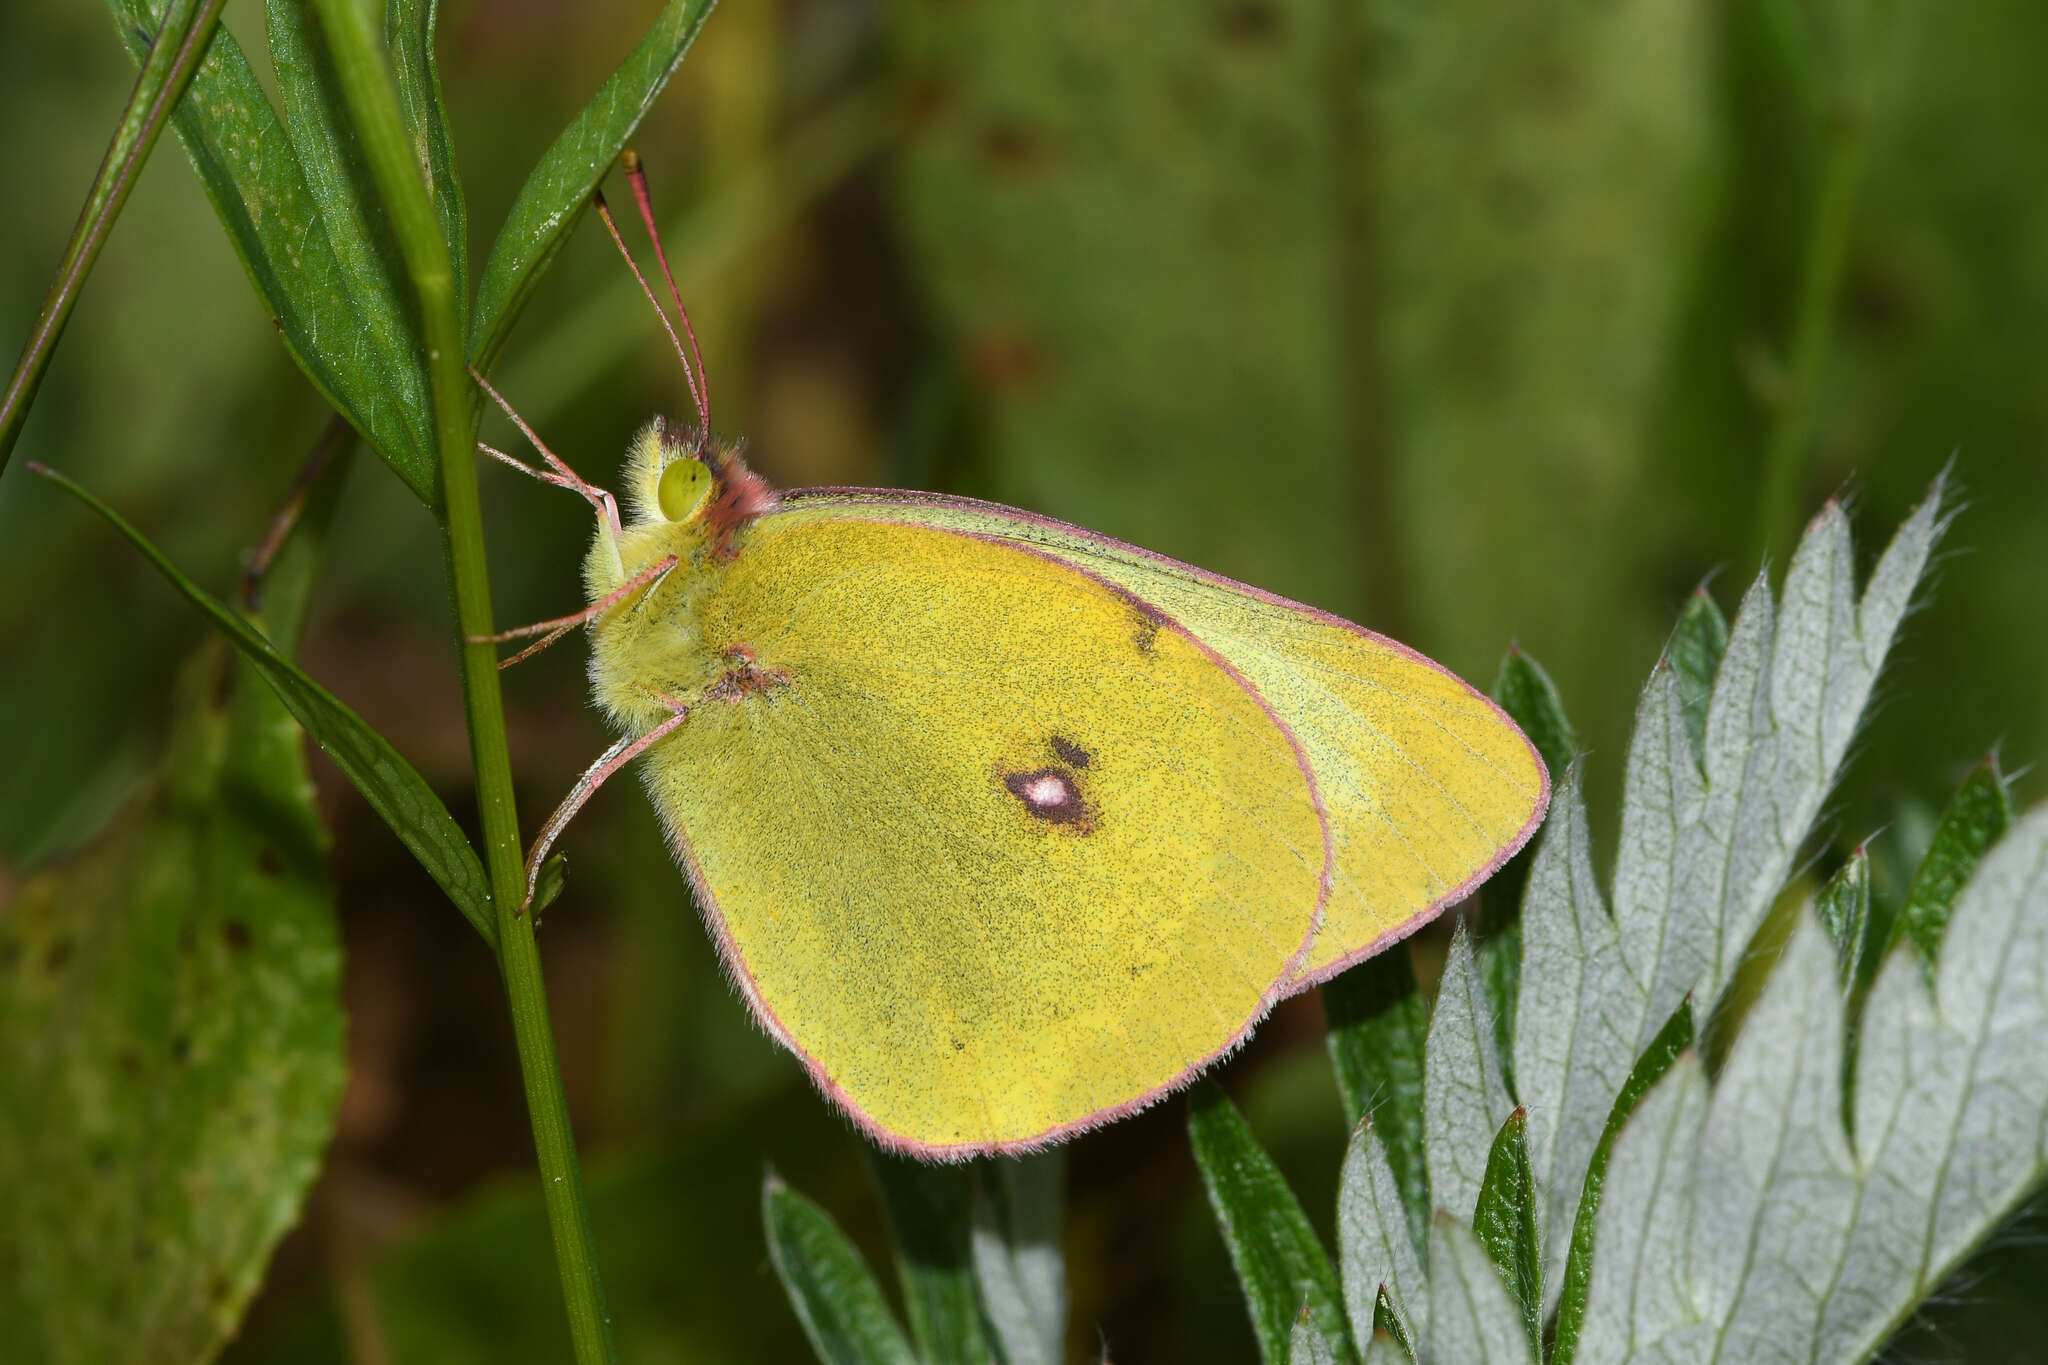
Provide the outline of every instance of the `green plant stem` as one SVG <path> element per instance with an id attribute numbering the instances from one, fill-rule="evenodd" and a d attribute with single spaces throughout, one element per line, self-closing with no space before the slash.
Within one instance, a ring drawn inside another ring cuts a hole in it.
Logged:
<path id="1" fill-rule="evenodd" d="M 1865 159 L 1865 140 L 1856 113 L 1840 108 L 1829 115 L 1822 178 L 1803 257 L 1786 384 L 1772 421 L 1749 562 L 1762 563 L 1790 545 L 1795 537 L 1811 440 L 1817 391 L 1832 334 Z"/>
<path id="2" fill-rule="evenodd" d="M 0 473 L 5 469 L 47 367 L 85 281 L 138 175 L 205 53 L 226 0 L 171 0 L 145 57 L 133 91 L 91 187 L 64 256 L 0 402 Z"/>
<path id="3" fill-rule="evenodd" d="M 494 647 L 474 642 L 493 630 L 486 556 L 473 453 L 475 419 L 450 252 L 402 122 L 391 71 L 371 14 L 358 0 L 319 0 L 320 13 L 352 117 L 419 297 L 428 361 L 442 492 L 444 542 L 461 646 L 461 673 L 488 870 L 498 925 L 500 958 L 575 1353 L 579 1365 L 599 1365 L 617 1360 L 592 1247 L 588 1213 L 552 1035 L 532 921 L 525 911 L 522 854 Z"/>

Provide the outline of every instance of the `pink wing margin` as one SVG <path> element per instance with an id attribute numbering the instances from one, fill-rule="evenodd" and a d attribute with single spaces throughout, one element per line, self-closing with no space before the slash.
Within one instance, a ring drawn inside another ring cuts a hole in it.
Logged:
<path id="1" fill-rule="evenodd" d="M 1327 812 L 1311 764 L 1297 736 L 1256 688 L 1230 663 L 1178 621 L 1111 580 L 1048 550 L 956 528 L 928 527 L 933 530 L 1002 545 L 1052 561 L 1090 578 L 1200 649 L 1258 705 L 1289 744 L 1312 799 L 1322 834 L 1323 858 L 1316 904 L 1302 941 L 1239 1029 L 1225 1042 L 1160 1085 L 1123 1102 L 1100 1109 L 1027 1138 L 985 1143 L 938 1144 L 922 1142 L 883 1127 L 805 1050 L 770 1007 L 731 936 L 720 903 L 705 878 L 686 832 L 655 802 L 676 859 L 685 872 L 717 948 L 725 974 L 746 1001 L 758 1026 L 798 1058 L 816 1086 L 868 1139 L 884 1149 L 926 1161 L 951 1162 L 987 1155 L 1019 1155 L 1044 1149 L 1070 1137 L 1139 1112 L 1192 1083 L 1203 1072 L 1239 1049 L 1275 1004 L 1302 989 L 1295 977 L 1312 948 L 1333 885 L 1334 849 Z M 784 496 L 784 508 L 792 497 L 839 490 L 801 490 Z M 989 507 L 1012 516 L 1023 515 L 991 504 L 965 503 L 976 508 Z M 929 498 L 933 495 L 901 494 L 901 498 Z"/>
<path id="2" fill-rule="evenodd" d="M 1469 897 L 1528 843 L 1544 820 L 1552 793 L 1552 780 L 1540 753 L 1497 702 L 1434 660 L 1399 641 L 1317 608 L 1062 520 L 974 498 L 917 491 L 838 486 L 791 490 L 783 495 L 782 510 L 797 512 L 808 506 L 926 507 L 972 514 L 1031 530 L 1036 529 L 1099 547 L 1110 557 L 1129 557 L 1299 614 L 1357 635 L 1453 680 L 1523 739 L 1540 780 L 1537 797 L 1525 822 L 1485 865 L 1410 918 L 1362 948 L 1318 970 L 1290 980 L 1282 996 L 1291 996 L 1312 989 L 1411 936 Z M 1063 558 L 1053 549 L 1050 557 Z"/>

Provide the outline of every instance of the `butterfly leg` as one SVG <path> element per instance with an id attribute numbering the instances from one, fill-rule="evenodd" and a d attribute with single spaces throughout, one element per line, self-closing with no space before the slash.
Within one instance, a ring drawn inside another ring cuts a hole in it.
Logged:
<path id="1" fill-rule="evenodd" d="M 644 735 L 623 738 L 612 745 L 581 776 L 555 811 L 544 824 L 526 860 L 526 890 L 522 910 L 532 902 L 541 868 L 557 839 L 568 823 L 606 780 L 645 750 L 677 728 L 688 716 L 689 708 L 673 698 L 658 694 L 660 700 L 672 710 L 670 717 Z"/>
<path id="2" fill-rule="evenodd" d="M 474 366 L 469 366 L 469 372 L 473 380 L 509 418 L 546 462 L 547 470 L 536 469 L 508 454 L 480 442 L 477 447 L 487 454 L 543 482 L 575 492 L 589 502 L 598 515 L 601 527 L 607 531 L 615 564 L 618 560 L 618 542 L 623 533 L 621 519 L 615 498 L 609 491 L 588 483 L 544 443 L 532 428 Z"/>
<path id="3" fill-rule="evenodd" d="M 542 634 L 543 639 L 497 664 L 501 671 L 541 651 L 559 640 L 575 627 L 589 623 L 629 597 L 657 583 L 676 567 L 678 559 L 669 554 L 600 599 L 579 612 L 491 634 L 467 637 L 468 644 L 500 643 Z"/>

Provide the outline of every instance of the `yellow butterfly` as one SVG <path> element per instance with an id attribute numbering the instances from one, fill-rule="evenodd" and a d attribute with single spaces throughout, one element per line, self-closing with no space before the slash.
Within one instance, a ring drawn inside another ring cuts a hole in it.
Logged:
<path id="1" fill-rule="evenodd" d="M 708 435 L 708 389 L 685 355 L 700 420 L 687 432 L 655 419 L 632 440 L 623 474 L 627 515 L 524 430 L 550 466 L 533 474 L 587 496 L 600 515 L 584 570 L 590 609 L 498 638 L 591 625 L 594 698 L 622 734 L 545 827 L 528 865 L 530 880 L 562 826 L 599 782 L 643 752 L 645 782 L 730 973 L 760 1023 L 874 1141 L 927 1159 L 1026 1150 L 1145 1107 L 1238 1045 L 1275 1002 L 1395 943 L 1462 899 L 1527 840 L 1546 808 L 1549 778 L 1532 745 L 1492 701 L 1417 652 L 1330 615 L 1068 524 L 972 499 L 865 489 L 775 490 Z M 645 216 L 645 182 L 627 162 Z"/>

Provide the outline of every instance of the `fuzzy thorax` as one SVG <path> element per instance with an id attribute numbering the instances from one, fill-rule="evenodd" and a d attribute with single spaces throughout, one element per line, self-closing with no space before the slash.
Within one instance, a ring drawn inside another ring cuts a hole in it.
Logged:
<path id="1" fill-rule="evenodd" d="M 695 706 L 729 670 L 721 647 L 703 639 L 701 604 L 715 591 L 743 543 L 747 524 L 778 504 L 774 489 L 745 466 L 735 446 L 701 448 L 695 433 L 678 432 L 657 416 L 631 440 L 622 477 L 626 519 L 619 533 L 601 521 L 585 563 L 586 591 L 594 603 L 672 555 L 677 564 L 656 582 L 606 612 L 594 623 L 590 667 L 595 702 L 628 734 L 644 734 L 669 717 L 674 703 Z"/>

